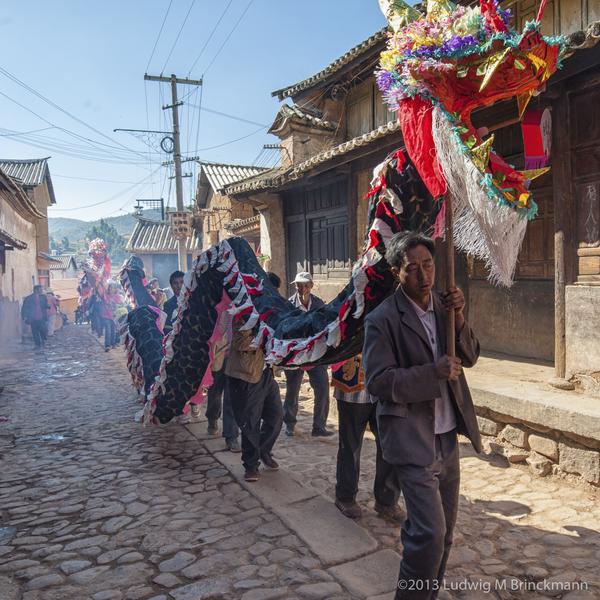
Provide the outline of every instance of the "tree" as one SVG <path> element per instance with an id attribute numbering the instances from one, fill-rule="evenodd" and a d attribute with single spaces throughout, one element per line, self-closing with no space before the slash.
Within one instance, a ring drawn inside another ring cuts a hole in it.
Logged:
<path id="1" fill-rule="evenodd" d="M 113 264 L 118 264 L 126 258 L 125 239 L 118 232 L 116 228 L 105 221 L 101 219 L 98 225 L 91 227 L 86 235 L 86 238 L 88 242 L 94 239 L 99 238 L 103 239 L 107 246 L 110 259 Z"/>
<path id="2" fill-rule="evenodd" d="M 49 244 L 50 250 L 58 251 L 59 249 L 59 245 L 55 239 L 51 236 L 50 236 L 49 240 Z"/>
<path id="3" fill-rule="evenodd" d="M 72 250 L 69 238 L 66 236 L 64 236 L 61 241 L 61 245 L 63 253 L 64 252 L 68 252 Z"/>

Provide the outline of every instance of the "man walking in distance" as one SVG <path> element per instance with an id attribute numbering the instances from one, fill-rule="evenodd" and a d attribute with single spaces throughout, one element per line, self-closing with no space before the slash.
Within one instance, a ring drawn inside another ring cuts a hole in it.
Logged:
<path id="1" fill-rule="evenodd" d="M 476 451 L 481 451 L 481 442 L 472 400 L 462 368 L 474 366 L 479 356 L 479 344 L 463 315 L 465 301 L 461 290 L 453 288 L 440 295 L 432 290 L 435 279 L 434 245 L 431 239 L 419 233 L 403 232 L 393 236 L 388 246 L 386 258 L 399 282 L 396 292 L 368 315 L 365 321 L 365 340 L 363 354 L 366 383 L 370 393 L 378 398 L 377 419 L 384 459 L 393 466 L 406 503 L 407 517 L 402 529 L 401 537 L 404 549 L 395 599 L 433 599 L 442 585 L 457 516 L 460 478 L 457 432 L 469 437 Z M 449 311 L 454 311 L 456 320 L 456 357 L 446 356 L 446 324 Z"/>
<path id="2" fill-rule="evenodd" d="M 312 436 L 317 437 L 327 437 L 335 434 L 325 428 L 329 411 L 329 380 L 326 366 L 315 366 L 304 371 L 303 369 L 285 370 L 286 382 L 286 392 L 284 406 L 284 419 L 286 426 L 286 432 L 287 436 L 293 436 L 297 419 L 299 395 L 304 373 L 308 374 L 309 381 L 314 393 L 314 406 Z M 324 301 L 311 293 L 314 284 L 311 274 L 307 272 L 299 272 L 294 280 L 297 292 L 289 299 L 300 311 L 307 312 L 324 306 Z"/>
<path id="3" fill-rule="evenodd" d="M 21 312 L 22 320 L 30 326 L 36 350 L 41 350 L 45 343 L 47 337 L 48 325 L 48 317 L 49 307 L 46 295 L 44 294 L 42 285 L 35 285 L 32 294 L 24 298 Z"/>
<path id="4" fill-rule="evenodd" d="M 265 364 L 263 350 L 251 347 L 253 336 L 251 331 L 241 330 L 239 321 L 233 324 L 233 338 L 225 370 L 227 388 L 225 393 L 229 395 L 236 420 L 242 434 L 242 460 L 245 470 L 245 480 L 251 482 L 259 480 L 259 466 L 261 461 L 269 469 L 278 469 L 280 465 L 272 458 L 272 449 L 282 428 L 283 414 L 279 388 L 273 376 L 272 368 Z"/>

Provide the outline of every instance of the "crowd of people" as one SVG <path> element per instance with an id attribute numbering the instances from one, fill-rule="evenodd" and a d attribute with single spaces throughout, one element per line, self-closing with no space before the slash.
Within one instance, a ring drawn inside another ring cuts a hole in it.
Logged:
<path id="1" fill-rule="evenodd" d="M 104 351 L 108 352 L 118 346 L 120 339 L 118 321 L 127 314 L 130 308 L 126 302 L 120 284 L 110 280 L 106 286 L 99 286 L 88 295 L 78 308 L 77 322 L 89 322 L 93 333 L 100 338 L 104 337 Z"/>
<path id="2" fill-rule="evenodd" d="M 376 465 L 373 487 L 376 513 L 390 522 L 402 523 L 403 555 L 400 568 L 398 598 L 404 598 L 406 587 L 417 581 L 428 587 L 443 579 L 457 516 L 460 474 L 457 433 L 467 436 L 476 450 L 480 452 L 481 443 L 473 404 L 462 369 L 476 364 L 480 345 L 464 318 L 465 299 L 457 287 L 440 294 L 433 290 L 435 279 L 434 244 L 429 238 L 417 233 L 401 233 L 391 237 L 385 256 L 398 283 L 396 291 L 366 316 L 363 353 L 331 367 L 331 382 L 327 366 L 283 369 L 287 386 L 283 403 L 276 378 L 282 371 L 266 363 L 263 349 L 252 346 L 253 334 L 224 310 L 216 323 L 220 334 L 211 336 L 210 346 L 212 384 L 206 391 L 205 411 L 209 435 L 219 435 L 218 421 L 222 418 L 221 433 L 229 450 L 240 454 L 246 482 L 259 481 L 261 468 L 278 470 L 274 449 L 283 426 L 288 436 L 294 436 L 298 417 L 299 393 L 305 374 L 314 392 L 312 437 L 329 437 L 335 433 L 327 428 L 330 387 L 337 403 L 339 437 L 336 469 L 335 506 L 348 518 L 359 519 L 363 510 L 357 502 L 361 450 L 367 426 L 374 435 L 376 444 Z M 120 286 L 113 282 L 89 295 L 82 309 L 97 336 L 104 334 L 105 351 L 115 347 L 118 340 L 116 323 L 128 310 Z M 38 285 L 23 303 L 22 317 L 29 324 L 37 348 L 41 348 L 53 329 L 52 320 L 59 312 L 58 303 Z M 165 335 L 171 328 L 183 287 L 184 273 L 177 270 L 170 275 L 171 298 L 160 287 L 157 279 L 151 279 L 147 288 L 158 306 L 166 312 Z M 300 313 L 319 309 L 325 303 L 313 293 L 314 282 L 309 272 L 299 272 L 294 279 L 295 293 L 289 300 Z M 456 356 L 447 354 L 446 323 L 454 312 Z M 197 420 L 200 415 L 200 405 L 193 405 L 182 422 Z M 266 274 L 276 290 L 282 284 L 276 273 Z M 400 494 L 404 496 L 406 514 L 397 506 Z M 414 597 L 434 598 L 434 588 L 426 587 L 430 593 Z"/>
<path id="3" fill-rule="evenodd" d="M 441 294 L 434 291 L 435 273 L 434 242 L 422 234 L 400 232 L 389 241 L 386 257 L 398 285 L 396 291 L 366 316 L 363 353 L 332 367 L 331 383 L 338 409 L 338 448 L 336 468 L 335 505 L 347 518 L 359 519 L 363 510 L 357 502 L 361 450 L 367 426 L 376 440 L 376 466 L 373 487 L 376 513 L 392 523 L 402 523 L 403 556 L 401 561 L 396 598 L 435 598 L 446 569 L 457 517 L 460 474 L 457 434 L 465 435 L 478 452 L 482 447 L 472 400 L 462 369 L 474 365 L 479 355 L 479 343 L 464 318 L 465 296 L 455 287 Z M 305 373 L 315 394 L 312 435 L 317 437 L 334 435 L 326 426 L 329 409 L 329 369 L 321 366 L 285 370 L 286 394 L 283 404 L 274 368 L 266 363 L 263 350 L 252 347 L 252 333 L 224 316 L 218 325 L 224 329 L 220 348 L 213 348 L 213 385 L 209 390 L 206 411 L 209 433 L 218 434 L 217 419 L 223 414 L 223 434 L 230 450 L 241 453 L 245 481 L 254 482 L 260 479 L 260 468 L 278 469 L 275 446 L 284 423 L 287 436 L 293 436 L 298 418 L 298 396 Z M 294 280 L 296 292 L 290 299 L 299 311 L 317 310 L 324 303 L 312 293 L 313 281 L 310 273 L 300 272 Z M 446 324 L 454 314 L 456 355 L 447 351 Z M 406 515 L 397 504 L 401 493 L 405 499 Z M 269 272 L 272 283 L 279 288 L 279 277 Z M 236 439 L 241 435 L 241 447 Z"/>

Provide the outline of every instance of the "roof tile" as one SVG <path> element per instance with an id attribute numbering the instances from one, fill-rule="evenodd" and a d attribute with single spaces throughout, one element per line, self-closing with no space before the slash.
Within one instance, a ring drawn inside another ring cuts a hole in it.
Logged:
<path id="1" fill-rule="evenodd" d="M 172 231 L 170 223 L 162 221 L 152 221 L 139 218 L 129 240 L 126 248 L 128 252 L 139 253 L 143 253 L 147 252 L 156 253 L 173 253 L 177 252 L 177 241 L 172 235 Z M 190 253 L 199 248 L 200 242 L 198 233 L 195 230 L 193 234 L 187 241 L 187 249 Z"/>

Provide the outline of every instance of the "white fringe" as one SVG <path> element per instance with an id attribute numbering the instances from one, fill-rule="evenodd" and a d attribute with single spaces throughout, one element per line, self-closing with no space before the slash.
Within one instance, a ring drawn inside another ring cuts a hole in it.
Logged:
<path id="1" fill-rule="evenodd" d="M 482 174 L 468 156 L 463 153 L 456 143 L 455 134 L 448 118 L 440 108 L 436 107 L 433 111 L 433 135 L 438 159 L 442 168 L 452 200 L 454 217 L 454 242 L 457 248 L 484 261 L 490 273 L 489 280 L 495 284 L 500 284 L 508 287 L 512 285 L 519 252 L 526 231 L 527 219 L 508 206 L 499 205 L 488 196 Z"/>

